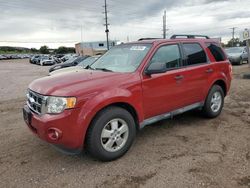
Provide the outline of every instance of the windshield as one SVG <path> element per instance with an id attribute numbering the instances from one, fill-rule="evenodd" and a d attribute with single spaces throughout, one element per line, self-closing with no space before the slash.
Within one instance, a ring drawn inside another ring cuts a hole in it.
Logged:
<path id="1" fill-rule="evenodd" d="M 242 53 L 243 52 L 243 48 L 239 48 L 237 47 L 235 48 L 229 48 L 224 50 L 228 53 Z"/>
<path id="2" fill-rule="evenodd" d="M 143 59 L 144 58 L 151 47 L 151 44 L 124 44 L 112 48 L 101 57 L 92 65 L 91 66 L 92 69 L 101 70 L 105 70 L 115 72 L 134 72 L 138 67 Z"/>
<path id="3" fill-rule="evenodd" d="M 76 57 L 71 57 L 70 59 L 64 62 L 64 64 L 69 63 L 71 63 L 77 59 Z"/>
<path id="4" fill-rule="evenodd" d="M 99 57 L 89 57 L 80 62 L 77 66 L 80 66 L 85 68 L 86 67 L 89 65 L 93 64 Z"/>

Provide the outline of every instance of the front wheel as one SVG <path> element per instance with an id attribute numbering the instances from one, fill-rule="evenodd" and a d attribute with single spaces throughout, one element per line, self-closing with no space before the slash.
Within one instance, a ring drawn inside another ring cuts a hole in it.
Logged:
<path id="1" fill-rule="evenodd" d="M 122 108 L 116 107 L 108 107 L 97 114 L 90 126 L 89 130 L 88 130 L 86 143 L 87 151 L 94 157 L 100 160 L 105 161 L 109 161 L 114 160 L 124 155 L 128 150 L 131 146 L 135 138 L 136 132 L 136 127 L 134 119 L 130 113 L 126 110 Z"/>
<path id="2" fill-rule="evenodd" d="M 203 109 L 203 112 L 205 116 L 210 118 L 214 118 L 220 115 L 221 112 L 224 104 L 224 92 L 220 86 L 218 85 L 214 85 L 210 90 L 205 102 Z"/>

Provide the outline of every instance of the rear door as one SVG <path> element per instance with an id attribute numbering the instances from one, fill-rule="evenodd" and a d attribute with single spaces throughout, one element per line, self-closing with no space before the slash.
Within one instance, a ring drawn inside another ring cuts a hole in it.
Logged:
<path id="1" fill-rule="evenodd" d="M 184 63 L 185 71 L 183 76 L 184 76 L 186 83 L 184 86 L 184 90 L 186 91 L 184 96 L 184 106 L 190 105 L 196 103 L 204 101 L 205 99 L 206 88 L 208 87 L 208 78 L 212 75 L 214 71 L 212 67 L 212 65 L 208 58 L 206 53 L 202 46 L 198 43 L 193 42 L 189 42 L 187 43 L 182 43 L 182 48 L 185 55 L 185 59 Z"/>

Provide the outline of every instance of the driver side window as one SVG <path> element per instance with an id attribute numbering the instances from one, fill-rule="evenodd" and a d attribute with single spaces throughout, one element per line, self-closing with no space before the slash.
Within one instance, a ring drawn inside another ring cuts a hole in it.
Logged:
<path id="1" fill-rule="evenodd" d="M 153 63 L 158 63 L 165 64 L 167 69 L 179 68 L 178 67 L 180 66 L 181 58 L 180 52 L 179 48 L 177 44 L 173 44 L 175 45 L 168 45 L 160 47 L 156 52 L 150 62 L 150 64 Z"/>

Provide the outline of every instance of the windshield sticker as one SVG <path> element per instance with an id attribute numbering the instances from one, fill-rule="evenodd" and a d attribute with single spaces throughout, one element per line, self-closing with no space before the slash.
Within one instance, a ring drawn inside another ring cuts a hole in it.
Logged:
<path id="1" fill-rule="evenodd" d="M 129 49 L 132 50 L 144 51 L 146 48 L 146 46 L 133 46 Z"/>

